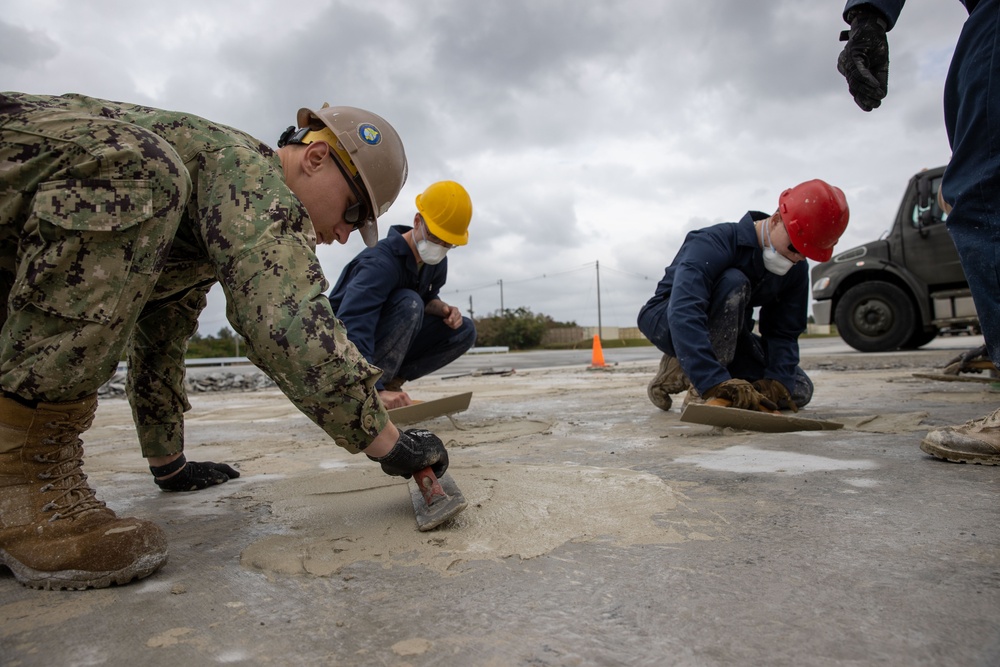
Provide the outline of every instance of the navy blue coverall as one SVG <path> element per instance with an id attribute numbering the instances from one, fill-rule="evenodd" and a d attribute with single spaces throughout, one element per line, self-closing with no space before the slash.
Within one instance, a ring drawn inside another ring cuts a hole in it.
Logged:
<path id="1" fill-rule="evenodd" d="M 1000 0 L 962 0 L 970 14 L 963 27 L 951 63 L 944 90 L 944 111 L 946 128 L 952 155 L 942 181 L 943 199 L 953 207 L 945 222 L 955 244 L 971 290 L 990 357 L 994 364 L 1000 363 L 1000 29 Z M 868 4 L 880 10 L 888 20 L 888 30 L 892 29 L 903 7 L 904 0 L 849 0 L 844 13 L 858 5 Z"/>
<path id="2" fill-rule="evenodd" d="M 677 358 L 685 374 L 700 394 L 732 377 L 752 382 L 764 378 L 779 380 L 788 390 L 797 406 L 805 406 L 811 399 L 814 385 L 799 365 L 798 336 L 806 330 L 808 301 L 808 267 L 805 261 L 798 262 L 782 277 L 769 272 L 764 267 L 762 252 L 755 228 L 755 221 L 766 218 L 768 214 L 750 211 L 737 223 L 723 223 L 690 232 L 651 298 L 639 312 L 638 325 L 643 334 L 663 352 Z M 753 332 L 753 310 L 760 306 L 759 336 Z"/>
<path id="3" fill-rule="evenodd" d="M 358 254 L 343 270 L 329 297 L 334 311 L 346 328 L 348 337 L 368 362 L 382 369 L 383 374 L 376 384 L 378 391 L 384 390 L 386 380 L 414 380 L 438 369 L 455 360 L 474 345 L 477 336 L 472 319 L 463 316 L 461 326 L 453 331 L 439 316 L 425 316 L 424 309 L 427 303 L 436 299 L 447 278 L 447 257 L 437 265 L 419 264 L 402 234 L 410 230 L 409 226 L 397 225 L 390 228 L 387 237 Z"/>

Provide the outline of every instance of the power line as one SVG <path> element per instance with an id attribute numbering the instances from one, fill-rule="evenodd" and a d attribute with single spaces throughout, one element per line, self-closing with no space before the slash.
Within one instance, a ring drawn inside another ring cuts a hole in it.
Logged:
<path id="1" fill-rule="evenodd" d="M 503 279 L 503 285 L 513 285 L 548 279 L 569 274 L 595 269 L 599 266 L 597 260 L 578 267 L 554 272 L 549 272 L 527 278 L 513 280 Z M 444 293 L 456 294 L 473 292 L 485 289 L 492 289 L 497 287 L 498 281 L 469 288 L 457 288 L 450 290 L 445 290 Z M 620 274 L 646 280 L 652 280 L 649 276 L 633 272 L 625 271 L 605 265 L 601 268 Z"/>

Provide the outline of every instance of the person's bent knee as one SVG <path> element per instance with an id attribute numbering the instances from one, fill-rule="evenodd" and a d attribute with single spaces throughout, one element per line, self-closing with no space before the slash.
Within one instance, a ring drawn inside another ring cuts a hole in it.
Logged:
<path id="1" fill-rule="evenodd" d="M 814 387 L 813 383 L 807 374 L 802 369 L 797 369 L 794 381 L 794 385 L 792 393 L 792 399 L 795 403 L 797 407 L 802 408 L 810 403 L 814 392 Z"/>
<path id="2" fill-rule="evenodd" d="M 664 301 L 663 303 L 653 307 L 645 308 L 641 311 L 637 321 L 637 325 L 641 333 L 656 347 L 662 352 L 674 356 L 669 326 L 666 314 L 669 301 Z"/>
<path id="3" fill-rule="evenodd" d="M 400 289 L 393 292 L 390 296 L 387 303 L 387 308 L 392 311 L 395 318 L 400 318 L 418 330 L 423 321 L 425 305 L 421 297 L 416 291 L 409 289 Z"/>
<path id="4" fill-rule="evenodd" d="M 455 337 L 457 342 L 457 346 L 461 348 L 463 353 L 472 348 L 476 342 L 478 334 L 473 321 L 469 318 L 463 316 L 461 325 L 456 332 Z"/>

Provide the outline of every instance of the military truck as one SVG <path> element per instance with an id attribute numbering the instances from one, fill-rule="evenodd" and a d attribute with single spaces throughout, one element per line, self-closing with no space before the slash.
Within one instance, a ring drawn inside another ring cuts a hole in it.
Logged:
<path id="1" fill-rule="evenodd" d="M 921 171 L 910 179 L 891 230 L 881 239 L 838 253 L 827 262 L 814 266 L 811 272 L 814 320 L 819 325 L 835 323 L 842 339 L 858 351 L 873 352 L 917 348 L 928 343 L 942 332 L 967 331 L 978 334 L 979 323 L 967 281 L 954 244 L 945 226 L 946 216 L 937 203 L 937 193 L 945 167 Z"/>

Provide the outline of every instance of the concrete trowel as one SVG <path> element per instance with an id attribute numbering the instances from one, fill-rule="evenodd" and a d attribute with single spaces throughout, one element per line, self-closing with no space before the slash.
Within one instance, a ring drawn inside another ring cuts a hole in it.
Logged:
<path id="1" fill-rule="evenodd" d="M 439 479 L 429 467 L 415 473 L 409 483 L 409 488 L 418 528 L 422 532 L 431 530 L 460 513 L 467 507 L 467 501 L 447 471 Z"/>
<path id="2" fill-rule="evenodd" d="M 761 408 L 761 411 L 733 408 L 730 402 L 723 399 L 710 399 L 703 404 L 691 403 L 684 407 L 681 417 L 681 421 L 706 425 L 772 433 L 802 431 L 827 430 L 835 430 L 843 428 L 843 424 L 831 421 L 803 418 Z"/>

